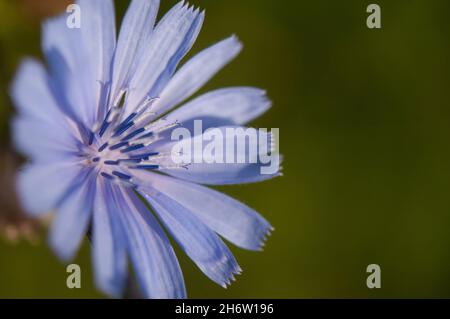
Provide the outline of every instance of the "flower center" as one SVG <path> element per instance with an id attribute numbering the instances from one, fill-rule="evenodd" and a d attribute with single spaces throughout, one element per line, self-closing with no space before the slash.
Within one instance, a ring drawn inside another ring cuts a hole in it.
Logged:
<path id="1" fill-rule="evenodd" d="M 151 151 L 151 145 L 157 141 L 161 140 L 159 133 L 178 125 L 177 123 L 166 124 L 164 118 L 156 121 L 151 121 L 151 117 L 155 114 L 150 112 L 151 107 L 155 99 L 148 98 L 145 102 L 132 113 L 126 117 L 124 115 L 124 108 L 118 106 L 119 102 L 110 108 L 103 120 L 98 122 L 90 133 L 88 145 L 88 151 L 86 155 L 88 163 L 98 170 L 99 175 L 110 180 L 135 186 L 132 179 L 132 170 L 138 169 L 153 170 L 157 170 L 161 168 L 165 168 L 161 162 L 167 154 Z"/>

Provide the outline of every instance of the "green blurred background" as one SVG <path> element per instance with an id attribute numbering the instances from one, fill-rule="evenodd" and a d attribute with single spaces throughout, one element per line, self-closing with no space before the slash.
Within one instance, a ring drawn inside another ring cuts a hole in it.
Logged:
<path id="1" fill-rule="evenodd" d="M 284 177 L 264 183 L 220 188 L 263 213 L 276 228 L 263 253 L 248 252 L 231 247 L 245 272 L 226 291 L 207 280 L 183 254 L 179 253 L 190 297 L 258 298 L 379 297 L 450 297 L 450 103 L 450 24 L 448 20 L 449 0 L 399 0 L 395 1 L 329 0 L 199 0 L 191 2 L 206 9 L 206 22 L 193 53 L 235 32 L 245 44 L 244 52 L 203 90 L 232 85 L 252 85 L 265 88 L 274 103 L 271 111 L 255 122 L 255 126 L 280 128 L 282 152 L 285 156 Z M 102 297 L 93 287 L 89 244 L 85 243 L 76 261 L 82 268 L 82 289 L 67 290 L 65 266 L 59 263 L 46 245 L 45 230 L 33 242 L 18 240 L 13 243 L 0 238 L 0 297 Z M 0 0 L 0 140 L 2 149 L 8 149 L 8 120 L 14 112 L 6 91 L 20 59 L 27 55 L 39 56 L 40 21 L 64 8 L 69 1 L 57 0 Z M 371 30 L 366 27 L 366 6 L 373 2 L 379 3 L 382 11 L 382 30 Z M 366 266 L 373 263 L 380 264 L 382 272 L 382 289 L 369 290 L 366 286 Z M 119 0 L 117 13 L 120 20 L 128 1 Z M 162 0 L 162 11 L 167 10 L 176 1 Z"/>

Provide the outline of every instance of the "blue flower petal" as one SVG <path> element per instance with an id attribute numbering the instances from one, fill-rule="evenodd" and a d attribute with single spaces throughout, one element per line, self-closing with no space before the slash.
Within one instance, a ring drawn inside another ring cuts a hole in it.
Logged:
<path id="1" fill-rule="evenodd" d="M 96 1 L 88 0 L 78 0 L 77 3 L 80 7 L 82 16 L 81 35 L 81 39 L 86 49 L 87 62 L 92 74 L 92 90 L 94 94 L 95 103 L 92 107 L 100 112 L 99 116 L 103 117 L 106 108 L 107 86 L 109 84 L 111 76 L 111 64 L 116 44 L 116 33 L 114 4 L 112 0 L 100 0 Z M 88 67 L 83 64 L 83 68 Z"/>
<path id="2" fill-rule="evenodd" d="M 76 152 L 79 142 L 79 134 L 59 108 L 55 99 L 50 90 L 48 83 L 48 75 L 42 64 L 33 59 L 26 59 L 22 63 L 18 71 L 11 88 L 11 95 L 19 111 L 19 116 L 14 119 L 12 123 L 13 137 L 16 148 L 20 151 L 34 159 L 41 160 L 45 158 L 52 159 L 56 157 L 60 157 L 64 154 Z"/>
<path id="3" fill-rule="evenodd" d="M 49 78 L 47 72 L 41 63 L 36 60 L 31 58 L 27 58 L 21 63 L 17 72 L 10 90 L 12 98 L 21 116 L 32 119 L 45 122 L 50 125 L 59 126 L 65 124 L 64 119 L 65 115 L 61 112 L 53 95 L 48 84 Z M 71 127 L 64 126 L 68 131 Z"/>
<path id="4" fill-rule="evenodd" d="M 100 86 L 99 79 L 95 78 L 89 57 L 88 51 L 83 38 L 82 27 L 72 29 L 68 28 L 66 22 L 67 17 L 65 14 L 48 20 L 43 24 L 42 39 L 42 49 L 50 68 L 50 84 L 53 92 L 65 113 L 76 122 L 89 128 L 95 123 L 97 116 L 97 104 L 95 100 L 95 88 Z M 82 17 L 89 14 L 89 12 L 83 12 Z"/>
<path id="5" fill-rule="evenodd" d="M 87 232 L 91 217 L 96 188 L 95 178 L 97 177 L 85 171 L 87 176 L 82 176 L 78 182 L 64 199 L 58 207 L 56 215 L 50 229 L 49 240 L 50 245 L 61 260 L 68 261 L 73 258 Z"/>
<path id="6" fill-rule="evenodd" d="M 201 120 L 202 124 L 203 130 L 213 127 L 218 127 L 230 125 L 244 125 L 261 115 L 269 109 L 271 105 L 271 101 L 267 98 L 265 91 L 260 89 L 249 87 L 233 87 L 215 90 L 202 95 L 183 105 L 177 109 L 169 113 L 165 118 L 167 123 L 178 122 L 183 128 L 187 128 L 193 133 L 193 124 L 194 120 Z"/>
<path id="7" fill-rule="evenodd" d="M 252 250 L 261 250 L 267 237 L 272 230 L 271 225 L 260 215 L 249 207 L 226 195 L 203 186 L 179 180 L 166 176 L 149 172 L 136 172 L 136 177 L 139 178 L 141 185 L 152 187 L 156 189 L 181 205 L 191 212 L 207 226 L 232 243 L 242 248 Z"/>
<path id="8" fill-rule="evenodd" d="M 157 97 L 163 88 L 170 79 L 180 61 L 192 47 L 200 31 L 204 17 L 204 13 L 187 6 L 181 1 L 171 9 L 161 20 L 156 27 L 142 55 L 137 68 L 134 73 L 130 82 L 131 91 L 129 92 L 126 104 L 125 116 L 129 114 L 137 107 L 148 97 Z"/>
<path id="9" fill-rule="evenodd" d="M 98 288 L 109 295 L 119 298 L 122 294 L 127 275 L 127 265 L 126 244 L 122 228 L 117 217 L 118 212 L 116 207 L 112 201 L 113 196 L 110 187 L 105 186 L 106 181 L 100 179 L 97 183 L 97 193 L 94 203 L 92 241 L 93 247 L 92 251 L 96 283 Z"/>
<path id="10" fill-rule="evenodd" d="M 174 177 L 199 184 L 210 185 L 231 185 L 251 183 L 266 181 L 274 178 L 280 176 L 279 168 L 275 173 L 267 174 L 262 174 L 261 169 L 268 165 L 259 163 L 253 164 L 222 164 L 194 163 L 187 166 L 185 169 L 176 168 L 161 169 L 161 171 Z M 280 156 L 274 156 L 274 162 L 280 162 Z"/>
<path id="11" fill-rule="evenodd" d="M 72 135 L 70 131 L 52 123 L 45 122 L 22 117 L 17 117 L 12 122 L 13 139 L 16 149 L 35 160 L 43 162 L 54 162 L 57 160 L 73 158 L 79 150 L 78 146 L 81 142 Z"/>
<path id="12" fill-rule="evenodd" d="M 158 223 L 144 204 L 131 189 L 123 189 L 113 186 L 115 200 L 116 210 L 126 233 L 129 254 L 145 297 L 150 298 L 162 299 L 169 298 L 186 298 L 186 292 L 182 273 L 177 259 L 168 239 L 161 228 Z"/>
<path id="13" fill-rule="evenodd" d="M 167 84 L 159 96 L 160 97 L 153 106 L 153 110 L 160 114 L 164 113 L 185 100 L 197 91 L 228 63 L 238 55 L 242 48 L 242 45 L 234 35 L 204 50 L 185 63 L 174 75 Z"/>
<path id="14" fill-rule="evenodd" d="M 81 174 L 81 166 L 71 161 L 59 161 L 52 163 L 41 163 L 29 164 L 18 173 L 18 178 L 17 187 L 19 198 L 25 211 L 32 215 L 37 215 L 50 212 L 71 188 L 74 183 L 78 180 Z"/>
<path id="15" fill-rule="evenodd" d="M 150 187 L 145 189 L 140 190 L 140 194 L 149 202 L 166 228 L 184 251 L 209 278 L 221 286 L 226 287 L 234 279 L 234 275 L 242 272 L 233 255 L 216 233 L 215 233 L 206 226 L 192 213 L 175 201 L 153 188 Z"/>
<path id="16" fill-rule="evenodd" d="M 143 53 L 143 49 L 147 44 L 153 31 L 154 26 L 159 7 L 160 0 L 133 0 L 130 5 L 123 20 L 113 63 L 113 70 L 112 85 L 110 101 L 112 104 L 120 95 L 120 91 L 129 88 L 129 81 L 133 73 L 139 65 L 139 59 Z"/>
<path id="17" fill-rule="evenodd" d="M 272 149 L 273 138 L 272 134 L 266 132 L 255 130 L 254 140 L 247 137 L 246 127 L 229 126 L 215 128 L 216 132 L 221 134 L 209 140 L 204 136 L 209 132 L 176 142 L 167 143 L 159 148 L 157 151 L 174 154 L 176 149 L 186 153 L 190 147 L 191 151 L 190 163 L 183 170 L 176 166 L 171 157 L 166 158 L 161 167 L 161 171 L 178 178 L 201 184 L 212 185 L 227 185 L 259 182 L 271 179 L 280 175 L 280 156 L 275 154 L 273 155 L 270 163 L 263 163 L 260 156 L 265 154 Z M 222 155 L 217 158 L 214 151 L 208 152 L 207 148 L 214 143 L 222 151 Z M 234 147 L 227 145 L 232 138 L 227 137 L 227 129 L 231 129 L 235 130 L 234 141 Z M 238 154 L 243 159 L 239 162 Z M 266 169 L 272 165 L 272 170 Z M 174 148 L 177 144 L 181 147 Z M 195 146 L 200 144 L 200 148 Z"/>

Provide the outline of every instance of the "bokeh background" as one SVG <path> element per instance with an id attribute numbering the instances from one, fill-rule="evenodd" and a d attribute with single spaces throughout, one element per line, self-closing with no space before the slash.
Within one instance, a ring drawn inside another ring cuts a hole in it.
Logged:
<path id="1" fill-rule="evenodd" d="M 224 298 L 411 297 L 450 297 L 450 24 L 448 20 L 450 2 L 446 0 L 398 0 L 394 1 L 332 0 L 198 0 L 191 2 L 206 9 L 206 22 L 193 53 L 235 32 L 245 44 L 244 52 L 201 91 L 231 85 L 253 85 L 267 89 L 274 105 L 271 111 L 255 122 L 255 126 L 281 129 L 281 152 L 285 155 L 284 177 L 260 184 L 226 187 L 220 189 L 260 211 L 276 228 L 263 253 L 254 253 L 232 248 L 245 273 L 226 291 L 207 280 L 183 254 L 179 253 L 190 298 Z M 14 199 L 11 172 L 21 159 L 11 152 L 8 123 L 14 112 L 7 91 L 17 65 L 25 55 L 40 56 L 40 21 L 64 9 L 70 1 L 58 0 L 0 0 L 0 191 L 2 195 L 0 205 L 0 298 L 33 297 L 51 298 L 102 297 L 93 287 L 89 244 L 85 242 L 75 262 L 82 266 L 82 289 L 69 290 L 66 286 L 65 266 L 56 259 L 46 245 L 46 226 L 40 228 L 19 214 L 20 210 Z M 369 30 L 366 26 L 366 7 L 373 1 L 382 7 L 382 30 Z M 366 266 L 373 263 L 380 264 L 382 271 L 382 289 L 370 290 L 366 287 Z M 117 0 L 117 16 L 120 21 L 128 0 Z M 163 12 L 176 1 L 162 0 Z"/>

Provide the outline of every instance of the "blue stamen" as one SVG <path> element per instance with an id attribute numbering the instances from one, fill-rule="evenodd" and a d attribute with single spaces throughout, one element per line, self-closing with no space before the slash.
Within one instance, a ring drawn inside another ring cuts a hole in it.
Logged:
<path id="1" fill-rule="evenodd" d="M 98 152 L 101 152 L 106 149 L 107 146 L 108 148 L 108 143 L 107 142 L 103 144 L 98 150 Z"/>
<path id="2" fill-rule="evenodd" d="M 110 124 L 110 122 L 104 121 L 99 132 L 99 136 L 102 137 L 108 128 Z"/>
<path id="3" fill-rule="evenodd" d="M 121 126 L 128 123 L 129 122 L 138 114 L 135 112 L 131 114 L 118 126 Z"/>
<path id="4" fill-rule="evenodd" d="M 105 117 L 104 122 L 107 122 L 111 113 L 113 109 L 114 108 L 110 108 L 107 113 Z"/>
<path id="5" fill-rule="evenodd" d="M 142 169 L 155 170 L 159 169 L 160 166 L 158 165 L 137 165 L 129 168 L 134 169 Z"/>
<path id="6" fill-rule="evenodd" d="M 119 165 L 119 162 L 118 161 L 114 161 L 108 160 L 103 163 L 106 165 L 110 165 L 114 166 L 115 165 Z"/>
<path id="7" fill-rule="evenodd" d="M 107 113 L 104 120 L 102 124 L 99 132 L 99 136 L 102 137 L 108 127 L 109 127 L 110 123 L 109 124 L 108 120 L 112 111 L 112 109 L 110 109 Z"/>
<path id="8" fill-rule="evenodd" d="M 136 163 L 136 164 L 141 162 L 143 160 L 139 159 L 121 159 L 117 160 L 120 162 L 131 163 Z"/>
<path id="9" fill-rule="evenodd" d="M 89 139 L 89 145 L 92 145 L 94 141 L 95 135 L 93 132 L 90 132 Z"/>
<path id="10" fill-rule="evenodd" d="M 137 159 L 144 160 L 148 160 L 150 157 L 159 155 L 159 153 L 157 152 L 153 152 L 151 153 L 147 153 L 132 155 L 129 156 L 131 160 L 132 159 Z"/>
<path id="11" fill-rule="evenodd" d="M 128 142 L 121 142 L 119 143 L 114 145 L 110 147 L 110 150 L 115 150 L 128 145 Z"/>
<path id="12" fill-rule="evenodd" d="M 91 160 L 94 162 L 99 162 L 100 161 L 100 157 L 96 157 Z"/>
<path id="13" fill-rule="evenodd" d="M 155 134 L 152 132 L 150 132 L 140 137 L 141 138 L 146 138 L 151 137 Z"/>
<path id="14" fill-rule="evenodd" d="M 126 141 L 131 139 L 139 134 L 143 132 L 145 132 L 145 128 L 141 128 L 139 129 L 138 129 L 134 131 L 122 139 L 122 141 Z"/>
<path id="15" fill-rule="evenodd" d="M 113 171 L 112 174 L 122 179 L 126 180 L 130 180 L 132 177 L 126 174 L 124 174 L 120 172 L 116 171 Z"/>
<path id="16" fill-rule="evenodd" d="M 114 180 L 114 176 L 111 175 L 103 172 L 102 171 L 101 176 L 103 176 L 105 178 L 112 180 Z"/>
<path id="17" fill-rule="evenodd" d="M 121 153 L 126 153 L 141 149 L 142 148 L 146 147 L 145 146 L 144 144 L 138 144 L 136 145 L 130 146 L 130 147 L 121 151 Z"/>
<path id="18" fill-rule="evenodd" d="M 120 124 L 119 126 L 116 130 L 114 135 L 112 136 L 115 137 L 122 135 L 125 132 L 135 124 L 134 122 L 128 122 L 130 123 Z"/>

